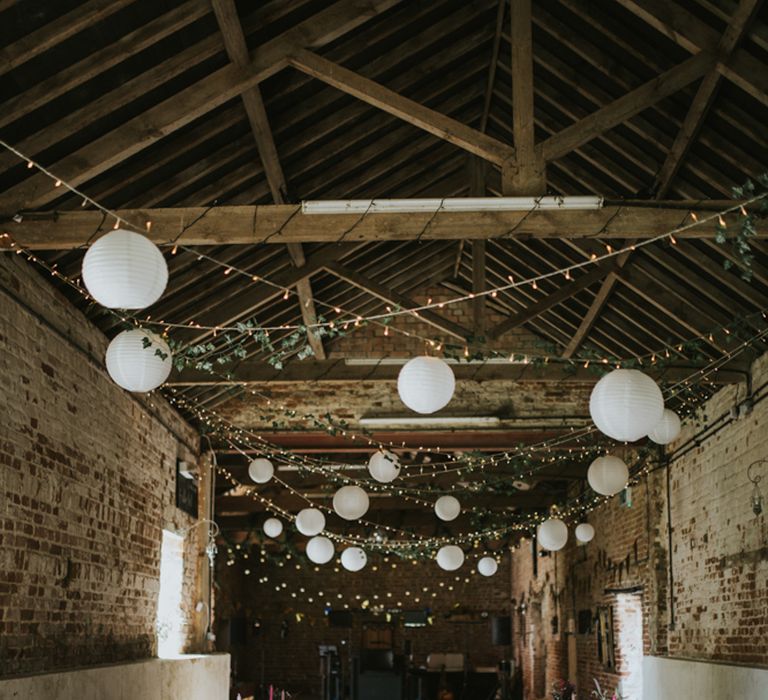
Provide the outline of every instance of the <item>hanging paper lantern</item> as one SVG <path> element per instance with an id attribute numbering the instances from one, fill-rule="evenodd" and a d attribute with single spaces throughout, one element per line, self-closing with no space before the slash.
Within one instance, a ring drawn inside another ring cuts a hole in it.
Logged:
<path id="1" fill-rule="evenodd" d="M 420 356 L 412 359 L 403 366 L 398 375 L 398 392 L 401 400 L 409 409 L 422 414 L 431 414 L 443 408 L 451 401 L 455 388 L 455 376 L 449 365 L 439 358 L 426 356 Z"/>
<path id="2" fill-rule="evenodd" d="M 248 472 L 249 476 L 253 482 L 261 484 L 268 482 L 274 474 L 274 468 L 271 462 L 265 458 L 258 458 L 251 461 L 249 465 Z"/>
<path id="3" fill-rule="evenodd" d="M 550 518 L 539 525 L 537 529 L 537 539 L 541 548 L 551 551 L 557 551 L 562 549 L 567 542 L 568 536 L 568 530 L 566 525 L 562 520 L 555 518 Z"/>
<path id="4" fill-rule="evenodd" d="M 376 481 L 383 483 L 389 483 L 399 476 L 400 468 L 400 462 L 397 455 L 387 450 L 378 450 L 369 458 L 368 468 L 371 475 Z"/>
<path id="5" fill-rule="evenodd" d="M 273 517 L 266 520 L 263 525 L 264 534 L 273 539 L 278 537 L 282 534 L 283 528 L 283 523 L 278 519 Z"/>
<path id="6" fill-rule="evenodd" d="M 438 565 L 441 569 L 448 571 L 454 571 L 462 566 L 464 559 L 464 553 L 462 549 L 455 545 L 445 545 L 438 550 L 436 557 Z"/>
<path id="7" fill-rule="evenodd" d="M 131 329 L 119 333 L 110 343 L 106 352 L 106 366 L 109 374 L 115 383 L 128 391 L 145 393 L 156 389 L 166 381 L 172 369 L 172 355 L 169 347 L 163 339 L 148 331 L 141 329 Z"/>
<path id="8" fill-rule="evenodd" d="M 595 532 L 594 528 L 591 524 L 587 523 L 581 523 L 576 526 L 575 531 L 576 539 L 580 542 L 585 544 L 589 542 L 594 538 Z"/>
<path id="9" fill-rule="evenodd" d="M 679 417 L 674 411 L 665 408 L 661 419 L 652 430 L 648 433 L 648 437 L 654 442 L 658 444 L 665 445 L 670 443 L 678 437 L 681 431 L 681 422 Z"/>
<path id="10" fill-rule="evenodd" d="M 341 559 L 342 566 L 347 570 L 353 572 L 357 572 L 364 568 L 367 562 L 367 557 L 365 551 L 358 547 L 348 547 L 342 552 Z"/>
<path id="11" fill-rule="evenodd" d="M 649 377 L 638 370 L 630 369 L 617 369 L 602 377 L 595 386 L 590 396 L 590 414 L 597 428 L 607 436 L 619 441 L 633 442 L 647 435 L 661 420 L 664 408 L 663 396 L 657 384 Z"/>
<path id="12" fill-rule="evenodd" d="M 495 558 L 488 556 L 482 558 L 478 561 L 477 568 L 478 573 L 486 577 L 494 576 L 498 569 L 498 564 Z"/>
<path id="13" fill-rule="evenodd" d="M 607 455 L 598 458 L 593 461 L 588 470 L 587 479 L 589 484 L 593 490 L 602 495 L 611 496 L 623 490 L 626 486 L 629 476 L 629 469 L 622 459 L 611 455 Z"/>
<path id="14" fill-rule="evenodd" d="M 451 521 L 457 518 L 461 510 L 459 501 L 455 497 L 448 495 L 439 497 L 433 506 L 437 517 L 444 521 Z"/>
<path id="15" fill-rule="evenodd" d="M 143 235 L 118 228 L 98 239 L 86 252 L 82 265 L 82 275 L 83 281 L 90 294 L 103 306 L 109 308 L 132 309 L 143 309 L 157 301 L 165 290 L 168 279 L 168 268 L 162 253 L 156 245 Z"/>
<path id="16" fill-rule="evenodd" d="M 314 564 L 324 564 L 328 562 L 333 558 L 335 551 L 333 544 L 330 539 L 324 536 L 315 536 L 308 541 L 306 547 L 306 555 Z"/>
<path id="17" fill-rule="evenodd" d="M 358 486 L 354 485 L 349 485 L 340 488 L 335 494 L 333 500 L 333 507 L 336 513 L 341 517 L 347 520 L 355 520 L 363 516 L 367 511 L 369 507 L 369 498 L 366 492 Z"/>
<path id="18" fill-rule="evenodd" d="M 325 529 L 326 521 L 324 514 L 319 510 L 315 508 L 305 508 L 298 513 L 295 520 L 296 527 L 301 534 L 308 536 L 317 535 Z"/>

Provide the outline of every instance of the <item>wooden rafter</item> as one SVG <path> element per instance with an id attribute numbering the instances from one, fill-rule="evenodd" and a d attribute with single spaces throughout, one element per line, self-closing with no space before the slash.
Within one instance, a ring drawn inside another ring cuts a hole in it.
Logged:
<path id="1" fill-rule="evenodd" d="M 243 102 L 275 204 L 284 204 L 287 200 L 287 186 L 259 87 L 255 85 L 240 94 Z M 250 58 L 241 23 L 233 0 L 212 0 L 215 15 L 224 39 L 225 47 L 231 62 L 236 66 L 245 67 L 249 64 Z M 295 286 L 304 324 L 308 327 L 313 327 L 317 322 L 317 316 L 310 280 L 304 277 Z M 307 334 L 308 342 L 315 356 L 322 361 L 326 357 L 321 338 L 311 329 Z M 306 263 L 301 243 L 289 243 L 287 248 L 295 267 L 301 267 Z"/>
<path id="2" fill-rule="evenodd" d="M 667 194 L 669 187 L 689 149 L 697 135 L 712 105 L 721 75 L 716 68 L 707 73 L 700 85 L 683 123 L 656 179 L 656 196 L 661 199 Z M 750 26 L 751 23 L 763 0 L 741 0 L 719 42 L 715 52 L 718 62 L 727 63 L 735 48 Z"/>
<path id="3" fill-rule="evenodd" d="M 487 126 L 493 95 L 499 53 L 501 42 L 505 12 L 507 0 L 498 0 L 496 25 L 486 87 L 482 117 L 480 123 L 480 131 L 485 133 Z"/>
<path id="4" fill-rule="evenodd" d="M 551 238 L 572 239 L 600 237 L 622 239 L 649 238 L 671 231 L 686 221 L 689 212 L 707 213 L 739 204 L 733 200 L 685 201 L 626 200 L 621 206 L 613 205 L 594 210 L 507 211 L 491 212 L 441 212 L 437 217 L 430 213 L 372 214 L 361 219 L 359 214 L 317 215 L 297 213 L 297 205 L 221 206 L 207 211 L 201 207 L 118 210 L 118 214 L 127 221 L 154 222 L 148 237 L 161 244 L 173 239 L 185 222 L 199 219 L 195 225 L 184 233 L 183 242 L 188 245 L 255 244 L 259 243 L 282 244 L 290 242 L 335 242 L 344 237 L 347 241 L 479 239 Z M 80 247 L 97 232 L 107 233 L 112 226 L 103 224 L 101 214 L 93 211 L 24 213 L 21 222 L 10 222 L 3 227 L 20 245 L 37 250 L 65 250 Z M 714 238 L 716 231 L 712 222 L 701 223 L 677 234 L 678 238 Z M 757 229 L 757 239 L 768 237 L 768 231 Z"/>

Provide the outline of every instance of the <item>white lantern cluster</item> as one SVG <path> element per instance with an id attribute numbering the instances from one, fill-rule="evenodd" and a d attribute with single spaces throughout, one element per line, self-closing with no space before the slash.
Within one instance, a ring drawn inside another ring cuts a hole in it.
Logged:
<path id="1" fill-rule="evenodd" d="M 549 551 L 559 551 L 566 545 L 568 537 L 568 530 L 566 524 L 561 520 L 557 518 L 551 518 L 540 523 L 537 529 L 537 541 L 542 548 Z"/>
<path id="2" fill-rule="evenodd" d="M 121 387 L 132 392 L 145 393 L 156 389 L 166 381 L 172 369 L 172 355 L 169 347 L 162 338 L 146 330 L 136 328 L 120 332 L 110 343 L 106 352 L 106 367 L 111 378 Z"/>
<path id="3" fill-rule="evenodd" d="M 444 521 L 452 521 L 456 519 L 460 513 L 461 509 L 459 501 L 455 497 L 448 495 L 439 497 L 433 506 L 437 517 Z"/>
<path id="4" fill-rule="evenodd" d="M 268 482 L 274 476 L 274 467 L 270 460 L 263 458 L 256 458 L 250 462 L 248 469 L 248 473 L 251 480 L 256 483 L 263 484 Z"/>
<path id="5" fill-rule="evenodd" d="M 453 571 L 459 569 L 462 565 L 464 561 L 464 553 L 462 549 L 455 545 L 445 545 L 439 549 L 436 555 L 436 560 L 439 567 L 446 571 Z"/>
<path id="6" fill-rule="evenodd" d="M 629 477 L 629 469 L 623 460 L 613 455 L 608 455 L 597 458 L 593 461 L 588 470 L 587 477 L 588 482 L 592 489 L 601 495 L 612 496 L 620 492 L 626 487 Z"/>
<path id="7" fill-rule="evenodd" d="M 263 530 L 266 536 L 275 539 L 281 535 L 283 531 L 283 524 L 278 518 L 271 517 L 266 520 L 263 525 Z"/>
<path id="8" fill-rule="evenodd" d="M 321 565 L 329 562 L 333 557 L 335 553 L 335 549 L 330 539 L 324 536 L 319 535 L 313 537 L 307 542 L 306 549 L 306 555 L 313 563 Z"/>
<path id="9" fill-rule="evenodd" d="M 313 536 L 317 535 L 324 530 L 326 523 L 325 515 L 319 510 L 315 508 L 305 508 L 298 513 L 295 520 L 296 527 L 299 532 L 306 536 Z"/>
<path id="10" fill-rule="evenodd" d="M 168 269 L 164 258 L 158 247 L 143 235 L 122 229 L 117 229 L 103 236 L 90 246 L 84 257 L 82 265 L 82 279 L 91 296 L 104 307 L 124 309 L 144 309 L 158 300 L 165 290 L 168 279 Z"/>
<path id="11" fill-rule="evenodd" d="M 477 570 L 482 576 L 489 577 L 494 575 L 498 569 L 498 564 L 495 558 L 488 556 L 480 558 L 477 565 Z"/>
<path id="12" fill-rule="evenodd" d="M 348 547 L 341 553 L 341 562 L 343 567 L 350 572 L 356 572 L 361 570 L 367 565 L 367 556 L 364 550 L 358 547 Z"/>
<path id="13" fill-rule="evenodd" d="M 368 468 L 370 475 L 377 481 L 381 483 L 390 483 L 399 476 L 400 470 L 400 462 L 398 456 L 390 451 L 386 450 L 378 450 L 369 458 Z"/>
<path id="14" fill-rule="evenodd" d="M 455 388 L 455 379 L 453 371 L 448 364 L 439 358 L 427 356 L 420 356 L 412 359 L 403 366 L 398 375 L 398 392 L 401 400 L 410 409 L 421 414 L 431 414 L 443 408 L 451 401 Z"/>
<path id="15" fill-rule="evenodd" d="M 369 507 L 369 499 L 368 495 L 361 487 L 354 485 L 340 487 L 333 497 L 333 507 L 335 512 L 341 517 L 347 520 L 355 520 L 363 516 L 367 511 Z"/>

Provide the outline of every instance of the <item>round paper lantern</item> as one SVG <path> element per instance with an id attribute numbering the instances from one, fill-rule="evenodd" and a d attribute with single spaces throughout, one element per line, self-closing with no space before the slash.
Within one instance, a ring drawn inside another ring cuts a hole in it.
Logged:
<path id="1" fill-rule="evenodd" d="M 478 573 L 486 577 L 494 576 L 498 569 L 498 564 L 494 557 L 487 556 L 482 558 L 478 561 L 477 568 Z"/>
<path id="2" fill-rule="evenodd" d="M 363 516 L 367 511 L 369 507 L 369 498 L 366 492 L 358 486 L 354 485 L 349 485 L 340 488 L 335 494 L 333 500 L 333 507 L 336 513 L 341 517 L 347 520 L 354 520 Z"/>
<path id="3" fill-rule="evenodd" d="M 648 437 L 654 442 L 658 444 L 665 445 L 670 443 L 678 437 L 681 431 L 681 422 L 679 417 L 674 411 L 665 408 L 661 419 L 652 430 L 648 433 Z"/>
<path id="4" fill-rule="evenodd" d="M 103 306 L 108 308 L 143 309 L 157 301 L 164 292 L 168 279 L 168 268 L 162 253 L 156 245 L 143 235 L 122 229 L 117 229 L 101 237 L 87 250 L 82 263 L 82 275 L 83 281 L 90 294 Z"/>
<path id="5" fill-rule="evenodd" d="M 308 541 L 306 547 L 306 555 L 314 564 L 324 564 L 328 562 L 333 558 L 335 551 L 333 544 L 330 539 L 324 536 L 315 536 Z"/>
<path id="6" fill-rule="evenodd" d="M 358 547 L 349 547 L 342 552 L 341 559 L 342 566 L 347 570 L 353 572 L 357 572 L 364 568 L 367 562 L 367 557 L 365 551 Z"/>
<path id="7" fill-rule="evenodd" d="M 305 508 L 298 513 L 295 520 L 296 527 L 301 534 L 308 536 L 318 535 L 325 528 L 326 522 L 324 514 L 319 510 L 315 508 Z"/>
<path id="8" fill-rule="evenodd" d="M 550 518 L 539 525 L 537 529 L 537 539 L 541 548 L 551 551 L 558 551 L 564 547 L 568 538 L 568 530 L 566 525 L 562 520 L 555 518 Z"/>
<path id="9" fill-rule="evenodd" d="M 106 352 L 106 366 L 109 374 L 115 383 L 128 391 L 145 393 L 156 389 L 166 381 L 172 368 L 172 355 L 169 347 L 161 337 L 142 329 L 131 329 L 119 333 L 110 343 Z"/>
<path id="10" fill-rule="evenodd" d="M 463 564 L 464 558 L 464 553 L 461 548 L 455 545 L 447 545 L 440 548 L 437 553 L 436 558 L 439 567 L 444 570 L 449 571 L 457 570 Z"/>
<path id="11" fill-rule="evenodd" d="M 401 400 L 409 409 L 422 414 L 431 414 L 445 407 L 452 398 L 455 388 L 455 377 L 449 365 L 439 358 L 426 356 L 420 356 L 412 359 L 403 366 L 398 375 L 398 392 Z"/>
<path id="12" fill-rule="evenodd" d="M 587 523 L 581 523 L 576 526 L 575 531 L 576 539 L 580 542 L 585 544 L 589 542 L 594 538 L 595 532 L 594 528 L 591 524 Z"/>
<path id="13" fill-rule="evenodd" d="M 652 379 L 638 370 L 630 369 L 617 369 L 602 377 L 594 387 L 590 399 L 590 414 L 597 428 L 607 436 L 619 441 L 633 442 L 647 435 L 661 420 L 664 409 L 664 403 L 661 391 Z"/>
<path id="14" fill-rule="evenodd" d="M 249 465 L 248 472 L 249 476 L 253 482 L 262 484 L 268 482 L 272 477 L 274 473 L 274 468 L 271 462 L 265 458 L 258 458 L 251 461 Z"/>
<path id="15" fill-rule="evenodd" d="M 278 537 L 282 534 L 283 528 L 283 523 L 278 519 L 273 517 L 266 520 L 263 525 L 263 530 L 265 534 L 269 537 L 274 539 Z"/>
<path id="16" fill-rule="evenodd" d="M 400 462 L 397 455 L 387 450 L 378 450 L 369 458 L 368 468 L 371 475 L 376 481 L 383 483 L 390 483 L 399 475 L 400 469 Z"/>
<path id="17" fill-rule="evenodd" d="M 446 495 L 437 499 L 434 506 L 435 513 L 442 521 L 453 521 L 460 513 L 460 503 L 454 496 Z"/>
<path id="18" fill-rule="evenodd" d="M 629 469 L 622 459 L 611 455 L 596 458 L 589 467 L 587 476 L 588 482 L 592 489 L 602 495 L 611 496 L 623 490 L 626 486 L 629 476 Z"/>

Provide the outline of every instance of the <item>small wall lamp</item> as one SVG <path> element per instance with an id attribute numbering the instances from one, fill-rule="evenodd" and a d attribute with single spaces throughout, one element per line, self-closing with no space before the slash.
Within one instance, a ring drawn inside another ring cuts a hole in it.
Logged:
<path id="1" fill-rule="evenodd" d="M 751 506 L 754 514 L 758 516 L 762 513 L 763 507 L 763 497 L 759 487 L 762 476 L 758 474 L 753 475 L 752 470 L 760 465 L 768 463 L 768 459 L 760 459 L 749 465 L 747 469 L 747 475 L 749 480 L 754 486 L 754 487 L 751 493 Z"/>

